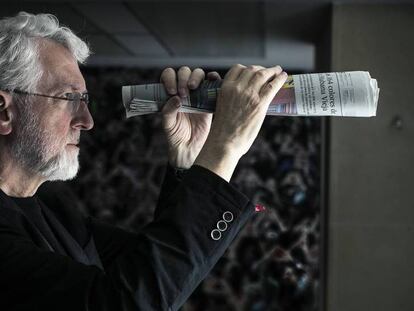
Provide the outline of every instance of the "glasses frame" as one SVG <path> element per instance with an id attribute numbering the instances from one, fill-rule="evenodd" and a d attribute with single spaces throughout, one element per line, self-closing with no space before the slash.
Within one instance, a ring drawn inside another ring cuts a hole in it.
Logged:
<path id="1" fill-rule="evenodd" d="M 87 92 L 83 93 L 78 92 L 66 93 L 65 92 L 65 96 L 70 96 L 76 94 L 80 94 L 79 98 L 75 98 L 56 96 L 48 95 L 36 93 L 32 93 L 24 91 L 17 89 L 16 89 L 12 91 L 7 91 L 9 92 L 24 95 L 37 96 L 41 97 L 57 99 L 69 101 L 73 102 L 77 101 L 81 102 L 82 100 L 88 107 L 90 102 L 89 99 L 89 95 Z"/>

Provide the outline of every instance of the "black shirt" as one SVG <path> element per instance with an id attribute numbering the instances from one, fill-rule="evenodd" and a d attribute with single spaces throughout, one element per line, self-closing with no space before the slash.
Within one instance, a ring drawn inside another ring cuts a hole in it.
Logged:
<path id="1" fill-rule="evenodd" d="M 32 197 L 21 198 L 13 197 L 8 196 L 20 207 L 22 211 L 28 219 L 39 231 L 55 252 L 64 255 L 68 255 L 64 248 L 62 244 L 58 239 L 50 225 L 44 216 L 39 200 L 36 195 Z"/>

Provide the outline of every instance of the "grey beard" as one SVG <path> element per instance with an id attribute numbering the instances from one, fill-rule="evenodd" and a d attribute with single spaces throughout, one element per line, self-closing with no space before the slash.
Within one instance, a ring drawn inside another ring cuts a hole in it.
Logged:
<path id="1" fill-rule="evenodd" d="M 67 180 L 75 177 L 79 168 L 78 158 L 70 159 L 68 153 L 64 151 L 48 159 L 48 152 L 50 152 L 47 147 L 54 141 L 51 134 L 41 130 L 37 121 L 37 115 L 32 110 L 32 103 L 26 101 L 17 103 L 19 114 L 19 124 L 11 134 L 10 140 L 11 142 L 10 148 L 12 152 L 12 155 L 19 165 L 33 174 L 39 174 L 47 180 Z"/>

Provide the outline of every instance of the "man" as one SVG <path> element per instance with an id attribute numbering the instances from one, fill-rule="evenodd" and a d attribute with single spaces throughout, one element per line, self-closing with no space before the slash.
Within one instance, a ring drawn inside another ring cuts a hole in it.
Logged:
<path id="1" fill-rule="evenodd" d="M 20 13 L 15 17 L 0 20 L 0 310 L 177 310 L 214 265 L 254 211 L 252 203 L 228 183 L 241 156 L 247 152 L 255 139 L 263 122 L 268 105 L 286 79 L 286 75 L 279 66 L 273 68 L 233 66 L 226 75 L 218 99 L 214 122 L 210 114 L 179 114 L 180 98 L 186 95 L 190 88 L 196 88 L 204 78 L 204 73 L 200 68 L 192 71 L 186 66 L 176 72 L 170 68 L 163 71 L 161 78 L 171 98 L 163 110 L 164 127 L 168 140 L 169 164 L 153 221 L 138 234 L 132 234 L 89 218 L 85 219 L 57 194 L 52 204 L 45 204 L 36 195 L 37 190 L 44 181 L 72 179 L 77 174 L 80 133 L 93 128 L 93 120 L 89 112 L 86 86 L 78 65 L 86 60 L 89 54 L 87 45 L 66 28 L 59 27 L 57 20 L 52 15 Z M 184 177 L 178 178 L 174 173 L 175 168 L 188 169 Z M 207 78 L 218 79 L 217 73 L 209 73 Z"/>

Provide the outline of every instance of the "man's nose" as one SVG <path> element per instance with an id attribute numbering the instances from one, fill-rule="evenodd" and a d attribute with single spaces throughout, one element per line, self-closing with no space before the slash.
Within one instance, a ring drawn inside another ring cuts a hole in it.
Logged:
<path id="1" fill-rule="evenodd" d="M 74 113 L 74 116 L 72 120 L 72 127 L 76 129 L 83 130 L 89 130 L 93 128 L 94 124 L 94 122 L 92 116 L 86 103 L 82 102 L 81 102 L 78 108 Z"/>

